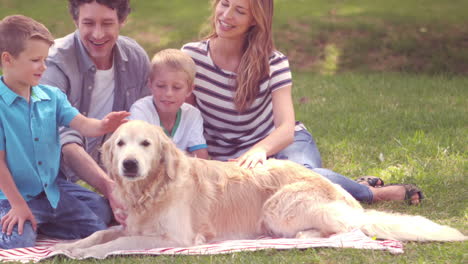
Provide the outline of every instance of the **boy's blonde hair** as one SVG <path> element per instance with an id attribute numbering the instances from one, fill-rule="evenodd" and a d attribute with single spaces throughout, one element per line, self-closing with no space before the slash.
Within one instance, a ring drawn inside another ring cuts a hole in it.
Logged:
<path id="1" fill-rule="evenodd" d="M 42 24 L 38 22 L 31 18 L 21 15 L 13 15 L 6 17 L 0 21 L 0 54 L 7 52 L 11 54 L 12 56 L 17 57 L 21 52 L 25 50 L 26 42 L 31 39 L 37 39 L 42 40 L 46 42 L 50 45 L 54 44 L 54 39 L 52 35 L 48 29 Z M 0 67 L 1 65 L 1 59 L 0 61 Z"/>
<path id="2" fill-rule="evenodd" d="M 180 71 L 184 72 L 187 76 L 188 82 L 189 87 L 192 87 L 195 78 L 196 70 L 196 66 L 194 62 L 191 57 L 187 54 L 179 50 L 175 49 L 165 49 L 155 54 L 152 59 L 151 64 L 150 80 L 153 81 L 156 73 L 161 67 L 168 67 L 176 71 Z"/>

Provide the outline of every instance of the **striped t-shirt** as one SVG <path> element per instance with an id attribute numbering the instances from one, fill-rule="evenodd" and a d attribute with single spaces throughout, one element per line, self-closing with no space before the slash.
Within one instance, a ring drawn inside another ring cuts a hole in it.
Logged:
<path id="1" fill-rule="evenodd" d="M 196 99 L 197 106 L 201 112 L 204 120 L 204 133 L 207 141 L 209 154 L 215 160 L 225 160 L 237 158 L 258 142 L 271 133 L 274 129 L 272 99 L 272 92 L 292 84 L 291 74 L 287 57 L 275 50 L 269 60 L 270 68 L 269 77 L 261 81 L 260 88 L 257 97 L 253 103 L 246 111 L 239 113 L 234 104 L 236 74 L 222 69 L 215 65 L 211 58 L 209 51 L 209 40 L 185 44 L 181 49 L 190 55 L 195 62 L 197 67 L 194 92 Z"/>

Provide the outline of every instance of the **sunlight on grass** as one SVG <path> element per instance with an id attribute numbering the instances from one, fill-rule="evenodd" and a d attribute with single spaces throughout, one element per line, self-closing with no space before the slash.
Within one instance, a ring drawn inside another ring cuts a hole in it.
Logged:
<path id="1" fill-rule="evenodd" d="M 334 44 L 328 44 L 325 46 L 324 53 L 324 60 L 321 65 L 321 69 L 320 72 L 324 75 L 335 75 L 338 70 L 339 63 L 341 52 L 341 50 Z"/>
<path id="2" fill-rule="evenodd" d="M 413 172 L 409 166 L 400 164 L 396 164 L 398 165 L 394 165 L 387 167 L 387 168 L 380 171 L 379 176 L 386 180 L 390 180 L 392 182 L 400 182 L 406 177 L 411 177 L 411 176 Z"/>
<path id="3" fill-rule="evenodd" d="M 354 15 L 358 15 L 364 12 L 364 8 L 356 6 L 345 6 L 347 7 L 343 7 L 337 10 L 336 14 L 338 15 L 347 16 Z"/>

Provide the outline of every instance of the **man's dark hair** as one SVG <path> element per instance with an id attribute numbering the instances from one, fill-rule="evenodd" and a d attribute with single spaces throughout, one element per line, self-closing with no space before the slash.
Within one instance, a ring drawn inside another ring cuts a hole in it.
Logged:
<path id="1" fill-rule="evenodd" d="M 112 9 L 117 11 L 117 15 L 119 20 L 119 22 L 123 22 L 127 17 L 131 10 L 129 2 L 131 0 L 69 0 L 69 10 L 74 20 L 77 21 L 79 17 L 79 9 L 80 5 L 88 3 L 96 2 L 100 4 L 108 7 Z"/>

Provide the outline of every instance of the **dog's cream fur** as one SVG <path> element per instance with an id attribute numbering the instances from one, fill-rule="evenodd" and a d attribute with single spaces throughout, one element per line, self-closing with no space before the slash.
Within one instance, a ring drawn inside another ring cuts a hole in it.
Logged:
<path id="1" fill-rule="evenodd" d="M 445 241 L 466 240 L 465 236 L 455 229 L 437 224 L 420 216 L 411 216 L 364 210 L 357 201 L 339 186 L 312 171 L 292 162 L 269 159 L 264 166 L 253 169 L 242 169 L 234 163 L 204 160 L 185 156 L 159 128 L 140 121 L 131 121 L 121 126 L 103 146 L 103 160 L 109 174 L 117 184 L 116 197 L 120 197 L 128 210 L 127 227 L 122 229 L 111 229 L 94 233 L 89 237 L 70 244 L 61 244 L 56 247 L 76 257 L 105 257 L 107 253 L 117 250 L 146 249 L 158 247 L 188 246 L 229 239 L 247 239 L 265 235 L 281 237 L 323 237 L 359 228 L 369 236 L 390 239 L 424 241 L 428 240 Z"/>

